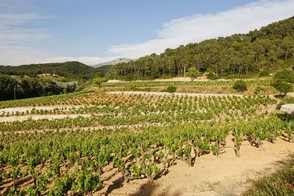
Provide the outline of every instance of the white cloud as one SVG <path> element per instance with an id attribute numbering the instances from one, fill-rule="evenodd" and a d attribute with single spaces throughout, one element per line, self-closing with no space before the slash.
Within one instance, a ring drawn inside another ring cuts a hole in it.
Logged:
<path id="1" fill-rule="evenodd" d="M 39 46 L 42 41 L 49 39 L 54 35 L 45 29 L 29 28 L 24 27 L 25 24 L 33 22 L 42 19 L 39 15 L 33 14 L 23 14 L 5 13 L 1 13 L 0 16 L 0 64 L 7 65 L 17 65 L 31 63 L 36 63 L 44 58 L 48 58 L 49 54 L 39 49 Z"/>
<path id="2" fill-rule="evenodd" d="M 99 57 L 90 57 L 86 56 L 74 57 L 65 57 L 54 54 L 54 52 L 47 52 L 40 49 L 40 45 L 46 43 L 46 40 L 49 40 L 55 36 L 53 33 L 46 29 L 34 28 L 25 28 L 26 24 L 43 19 L 42 17 L 36 14 L 32 13 L 17 14 L 13 13 L 0 13 L 0 65 L 18 65 L 36 63 L 47 63 L 56 62 L 75 61 L 79 61 L 84 63 L 88 65 L 94 65 L 100 63 L 109 61 L 119 57 L 113 56 L 101 58 Z M 4 4 L 0 1 L 0 8 L 11 6 L 10 4 Z"/>
<path id="3" fill-rule="evenodd" d="M 37 63 L 42 62 L 44 58 L 48 58 L 49 56 L 48 54 L 32 47 L 24 46 L 10 46 L 0 45 L 0 65 L 19 65 L 26 64 Z"/>
<path id="4" fill-rule="evenodd" d="M 42 19 L 39 15 L 30 13 L 21 14 L 7 13 L 0 13 L 0 43 L 9 45 L 8 44 L 12 45 L 14 44 L 19 45 L 31 43 L 37 43 L 38 41 L 52 37 L 53 34 L 48 31 L 49 30 L 44 29 L 32 28 L 28 28 L 24 27 L 24 25 Z"/>
<path id="5" fill-rule="evenodd" d="M 88 56 L 72 57 L 61 57 L 53 51 L 46 51 L 42 49 L 49 40 L 54 40 L 55 35 L 50 30 L 30 27 L 25 25 L 44 19 L 40 15 L 28 12 L 19 12 L 15 13 L 7 10 L 14 10 L 16 5 L 20 5 L 16 1 L 23 4 L 16 9 L 23 9 L 25 6 L 27 11 L 33 6 L 29 1 L 23 0 L 12 0 L 10 1 L 0 0 L 0 64 L 9 65 L 16 65 L 34 63 L 78 61 L 91 65 L 109 61 L 119 57 L 136 58 L 153 53 L 161 53 L 167 48 L 173 48 L 190 43 L 199 42 L 206 39 L 222 36 L 227 36 L 236 33 L 246 33 L 251 30 L 259 28 L 273 22 L 293 16 L 294 4 L 294 0 L 261 0 L 254 3 L 213 14 L 197 14 L 173 20 L 163 24 L 162 28 L 158 30 L 156 38 L 145 42 L 131 45 L 127 44 L 109 47 L 108 51 L 109 55 L 105 57 L 92 57 Z"/>
<path id="6" fill-rule="evenodd" d="M 270 23 L 293 16 L 294 4 L 293 0 L 268 0 L 264 1 L 259 1 L 254 3 L 213 14 L 199 14 L 173 20 L 164 24 L 162 28 L 158 32 L 158 38 L 141 43 L 132 45 L 123 45 L 113 46 L 107 51 L 111 54 L 114 54 L 120 56 L 125 56 L 131 58 L 138 58 L 138 57 L 153 53 L 161 53 L 167 48 L 173 48 L 190 43 L 199 42 L 206 39 L 215 38 L 222 36 L 227 36 L 236 33 L 246 33 L 252 30 L 257 29 Z"/>

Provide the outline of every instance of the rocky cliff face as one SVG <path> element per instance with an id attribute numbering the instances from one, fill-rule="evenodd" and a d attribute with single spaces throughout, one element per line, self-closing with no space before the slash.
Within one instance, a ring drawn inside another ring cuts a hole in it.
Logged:
<path id="1" fill-rule="evenodd" d="M 93 67 L 98 67 L 108 65 L 114 65 L 120 63 L 126 63 L 131 61 L 135 59 L 121 58 L 117 58 L 119 59 L 116 59 L 112 61 L 102 63 L 96 64 L 98 65 L 93 65 Z"/>

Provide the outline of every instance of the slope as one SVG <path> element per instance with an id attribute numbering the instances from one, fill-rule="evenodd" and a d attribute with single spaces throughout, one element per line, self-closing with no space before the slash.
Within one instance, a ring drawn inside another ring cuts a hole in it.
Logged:
<path id="1" fill-rule="evenodd" d="M 167 48 L 163 54 L 152 54 L 142 57 L 135 61 L 113 65 L 108 73 L 109 77 L 119 79 L 149 79 L 178 76 L 182 76 L 188 71 L 190 67 L 196 67 L 201 73 L 208 72 L 217 76 L 222 77 L 229 75 L 235 75 L 258 74 L 261 70 L 276 68 L 282 63 L 292 58 L 294 53 L 294 16 L 288 19 L 273 23 L 258 30 L 251 31 L 247 34 L 236 34 L 226 37 L 220 37 L 216 39 L 211 39 L 203 41 L 199 43 L 191 43 L 186 46 L 182 45 L 175 49 L 171 49 Z"/>

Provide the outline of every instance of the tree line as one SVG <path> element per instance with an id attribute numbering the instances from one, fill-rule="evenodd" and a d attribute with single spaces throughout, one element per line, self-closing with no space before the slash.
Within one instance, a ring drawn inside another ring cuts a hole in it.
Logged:
<path id="1" fill-rule="evenodd" d="M 32 77 L 36 77 L 41 74 L 48 74 L 53 75 L 53 74 L 65 77 L 68 80 L 89 80 L 97 76 L 102 76 L 104 70 L 97 69 L 79 62 L 71 61 L 73 62 L 55 63 L 39 64 L 35 64 L 16 66 L 0 66 L 0 74 L 9 75 L 27 76 Z"/>
<path id="2" fill-rule="evenodd" d="M 140 58 L 135 61 L 113 65 L 106 75 L 110 78 L 129 79 L 151 79 L 165 77 L 183 76 L 189 68 L 194 67 L 202 73 L 207 72 L 218 77 L 223 77 L 229 75 L 243 75 L 255 73 L 268 69 L 280 63 L 287 61 L 294 56 L 294 17 L 278 22 L 273 23 L 258 30 L 251 31 L 247 34 L 235 34 L 231 36 L 206 40 L 199 43 L 191 43 L 186 46 L 182 45 L 175 49 L 167 48 L 163 53 L 158 55 L 154 53 Z"/>
<path id="3" fill-rule="evenodd" d="M 54 95 L 55 95 L 63 93 L 69 93 L 75 91 L 76 87 L 77 87 L 76 83 L 65 83 L 57 82 L 50 80 L 46 80 L 35 78 L 21 78 L 13 77 L 6 75 L 1 75 L 0 78 L 0 101 L 5 100 L 9 100 L 26 98 L 35 97 Z"/>

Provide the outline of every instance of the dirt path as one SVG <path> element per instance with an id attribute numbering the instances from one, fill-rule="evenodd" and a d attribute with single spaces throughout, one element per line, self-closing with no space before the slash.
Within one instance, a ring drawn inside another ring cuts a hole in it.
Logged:
<path id="1" fill-rule="evenodd" d="M 226 152 L 217 157 L 211 154 L 202 156 L 197 159 L 194 167 L 190 167 L 185 163 L 179 160 L 176 163 L 176 165 L 170 167 L 168 174 L 159 178 L 151 184 L 145 179 L 132 181 L 120 188 L 112 190 L 108 195 L 190 195 L 200 195 L 204 196 L 223 195 L 239 195 L 249 187 L 252 180 L 272 172 L 280 166 L 279 161 L 289 158 L 290 152 L 294 153 L 294 143 L 290 143 L 280 139 L 278 139 L 275 145 L 265 141 L 260 149 L 250 146 L 247 141 L 243 141 L 241 148 L 241 158 L 236 157 L 233 148 L 232 135 L 227 138 Z M 111 182 L 109 186 L 114 186 Z M 96 194 L 97 195 L 101 195 L 101 192 Z"/>
<path id="2" fill-rule="evenodd" d="M 0 114 L 6 113 L 19 112 L 30 112 L 34 109 L 35 110 L 47 110 L 62 109 L 66 110 L 76 108 L 76 109 L 78 108 L 85 107 L 82 105 L 75 105 L 77 106 L 69 105 L 64 105 L 60 106 L 39 106 L 23 107 L 13 107 L 0 109 Z"/>
<path id="3" fill-rule="evenodd" d="M 39 110 L 48 111 L 56 109 L 60 109 L 66 111 L 66 110 L 75 109 L 81 108 L 86 106 L 80 105 L 75 105 L 77 106 L 69 105 L 64 105 L 60 106 L 38 106 L 32 107 L 34 106 L 28 107 L 18 107 L 12 108 L 14 107 L 0 109 L 0 113 L 1 115 L 6 114 L 10 114 L 10 116 L 4 116 L 0 117 L 0 122 L 7 122 L 20 121 L 24 121 L 30 119 L 34 120 L 47 119 L 51 120 L 53 119 L 72 118 L 76 118 L 80 116 L 84 117 L 88 117 L 92 115 L 90 114 L 36 114 L 18 115 L 14 114 L 17 112 L 22 113 L 30 113 L 34 110 Z"/>
<path id="4" fill-rule="evenodd" d="M 140 95 L 138 94 L 145 95 L 154 95 L 165 96 L 163 95 L 170 96 L 202 96 L 244 96 L 240 94 L 209 94 L 191 93 L 177 93 L 159 92 L 151 92 L 133 91 L 109 91 L 108 94 L 131 94 Z"/>
<path id="5" fill-rule="evenodd" d="M 46 119 L 50 120 L 57 119 L 70 118 L 85 117 L 89 117 L 92 115 L 90 114 L 49 114 L 45 115 L 32 115 L 18 116 L 0 117 L 0 122 L 9 122 L 20 121 L 24 121 L 29 119 L 36 120 Z"/>
<path id="6" fill-rule="evenodd" d="M 162 79 L 146 80 L 135 80 L 131 82 L 178 82 L 185 81 L 189 82 L 191 81 L 190 77 L 174 77 L 172 78 Z M 118 80 L 108 80 L 107 83 L 124 83 L 128 81 Z M 204 77 L 198 78 L 199 79 L 194 79 L 195 83 L 197 81 L 210 81 Z"/>

